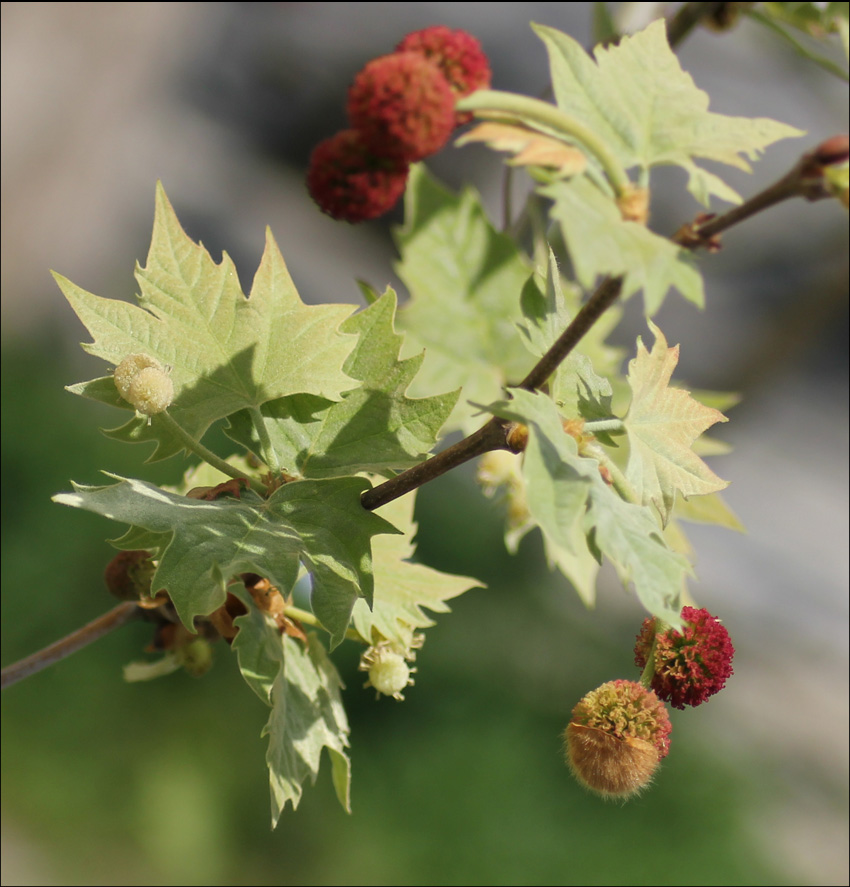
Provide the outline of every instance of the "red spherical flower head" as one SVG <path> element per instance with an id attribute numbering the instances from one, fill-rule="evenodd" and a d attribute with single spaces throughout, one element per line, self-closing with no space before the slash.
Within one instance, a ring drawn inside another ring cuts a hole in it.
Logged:
<path id="1" fill-rule="evenodd" d="M 375 157 L 366 147 L 360 134 L 352 129 L 340 132 L 316 146 L 311 155 L 307 176 L 307 187 L 314 200 L 323 211 L 336 219 L 355 223 L 377 217 L 391 209 L 403 193 L 408 175 L 408 166 L 398 161 Z"/>
<path id="2" fill-rule="evenodd" d="M 616 680 L 604 684 L 584 697 L 575 707 L 565 733 L 567 761 L 572 772 L 581 784 L 605 798 L 625 799 L 637 793 L 648 785 L 659 763 L 669 752 L 671 727 L 666 708 L 654 693 L 636 682 Z"/>
<path id="3" fill-rule="evenodd" d="M 396 47 L 397 52 L 413 51 L 419 53 L 438 65 L 458 99 L 480 89 L 489 89 L 492 75 L 488 59 L 476 38 L 461 30 L 453 31 L 445 26 L 433 26 L 407 35 Z M 473 117 L 469 112 L 456 114 L 456 126 L 467 122 Z"/>
<path id="4" fill-rule="evenodd" d="M 412 163 L 438 151 L 446 144 L 454 127 L 454 94 L 438 66 L 418 53 L 404 52 L 380 57 L 369 62 L 358 74 L 349 90 L 347 109 L 352 127 L 360 132 L 365 143 L 376 156 L 393 158 L 408 163 Z"/>
<path id="5" fill-rule="evenodd" d="M 685 625 L 684 634 L 670 628 L 656 632 L 656 622 L 653 618 L 645 619 L 635 647 L 635 662 L 641 669 L 645 667 L 654 641 L 654 674 L 651 685 L 660 698 L 669 701 L 672 706 L 678 709 L 701 704 L 724 687 L 727 680 L 733 673 L 731 662 L 735 651 L 725 627 L 706 610 L 684 607 L 681 616 Z"/>

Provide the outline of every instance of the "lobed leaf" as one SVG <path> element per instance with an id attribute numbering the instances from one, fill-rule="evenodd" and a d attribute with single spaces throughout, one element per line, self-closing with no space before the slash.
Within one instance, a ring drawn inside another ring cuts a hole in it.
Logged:
<path id="1" fill-rule="evenodd" d="M 542 394 L 512 388 L 510 400 L 495 404 L 490 408 L 495 415 L 525 424 L 529 432 L 523 467 L 529 512 L 553 547 L 552 559 L 571 581 L 586 602 L 593 603 L 595 571 L 589 564 L 588 557 L 604 555 L 610 559 L 624 584 L 633 583 L 638 597 L 650 613 L 674 624 L 678 623 L 680 596 L 690 567 L 686 559 L 669 548 L 649 507 L 625 502 L 601 477 L 596 460 L 579 456 L 575 440 L 564 432 L 560 413 L 551 399 Z"/>
<path id="2" fill-rule="evenodd" d="M 624 220 L 614 201 L 607 197 L 585 177 L 577 177 L 567 181 L 560 181 L 539 189 L 542 194 L 553 201 L 551 215 L 560 224 L 577 278 L 585 289 L 591 289 L 599 277 L 607 275 L 624 275 L 622 298 L 627 298 L 642 288 L 647 317 L 654 315 L 661 306 L 668 291 L 674 287 L 688 300 L 702 308 L 704 300 L 703 280 L 689 251 L 654 233 L 638 222 Z"/>
<path id="3" fill-rule="evenodd" d="M 708 111 L 709 97 L 681 67 L 678 59 L 668 45 L 665 21 L 659 18 L 638 34 L 623 37 L 617 45 L 594 47 L 592 59 L 576 40 L 561 32 L 541 25 L 532 26 L 547 48 L 557 107 L 591 129 L 614 152 L 625 169 L 636 166 L 644 172 L 657 165 L 678 165 L 689 174 L 688 189 L 698 201 L 707 206 L 712 195 L 731 202 L 740 202 L 740 196 L 718 177 L 695 165 L 694 158 L 704 158 L 749 171 L 748 159 L 753 160 L 768 146 L 781 139 L 803 135 L 801 130 L 770 119 L 725 116 Z"/>
<path id="4" fill-rule="evenodd" d="M 411 467 L 424 459 L 436 443 L 438 435 L 457 401 L 458 392 L 416 399 L 407 397 L 406 393 L 422 364 L 422 354 L 403 360 L 398 359 L 403 337 L 395 332 L 396 294 L 390 289 L 375 302 L 343 323 L 341 332 L 357 335 L 356 343 L 344 366 L 347 375 L 361 383 L 359 387 L 343 393 L 341 400 L 334 402 L 308 394 L 294 395 L 265 404 L 261 409 L 262 420 L 280 462 L 289 474 L 317 478 L 351 475 L 361 472 L 385 474 Z M 230 417 L 229 436 L 259 456 L 261 452 L 253 417 L 248 411 L 241 411 Z"/>
<path id="5" fill-rule="evenodd" d="M 413 165 L 408 183 L 405 224 L 396 235 L 401 258 L 396 270 L 410 292 L 410 300 L 399 313 L 400 324 L 406 329 L 408 349 L 425 350 L 425 361 L 411 390 L 413 394 L 463 388 L 462 398 L 450 417 L 446 430 L 474 427 L 475 410 L 468 406 L 469 400 L 485 404 L 498 397 L 506 380 L 522 378 L 530 368 L 528 355 L 515 326 L 520 317 L 519 297 L 530 271 L 512 238 L 496 231 L 485 215 L 478 196 L 469 188 L 456 196 L 439 185 L 420 165 Z"/>
<path id="6" fill-rule="evenodd" d="M 355 383 L 341 369 L 355 341 L 337 331 L 340 323 L 351 313 L 351 305 L 305 305 L 300 299 L 271 232 L 267 229 L 265 250 L 248 299 L 242 294 L 235 267 L 226 253 L 217 265 L 201 244 L 194 243 L 184 232 L 162 188 L 158 183 L 153 234 L 146 266 L 135 269 L 140 288 L 137 305 L 95 296 L 55 273 L 56 281 L 94 340 L 83 348 L 115 365 L 131 353 L 146 353 L 170 368 L 176 396 L 168 412 L 189 434 L 199 440 L 213 422 L 241 409 L 253 408 L 286 395 L 303 392 L 335 401 Z M 136 417 L 111 434 L 123 440 L 156 442 L 154 459 L 163 459 L 182 450 L 181 442 L 155 416 L 150 420 Z M 105 378 L 71 387 L 74 392 L 131 410 L 105 383 Z"/>
<path id="7" fill-rule="evenodd" d="M 692 447 L 697 438 L 713 424 L 728 421 L 719 411 L 698 402 L 687 391 L 669 387 L 670 378 L 678 362 L 679 347 L 668 348 L 666 339 L 658 328 L 649 322 L 656 341 L 649 352 L 639 337 L 637 341 L 637 356 L 629 363 L 628 380 L 632 393 L 632 401 L 624 421 L 629 438 L 630 452 L 625 474 L 642 503 L 654 504 L 666 525 L 672 511 L 677 492 L 686 497 L 711 493 L 724 489 L 729 484 L 720 478 L 697 456 Z"/>
<path id="8" fill-rule="evenodd" d="M 399 532 L 387 522 L 362 508 L 359 497 L 369 484 L 364 477 L 317 481 L 307 480 L 286 484 L 265 500 L 246 489 L 241 499 L 223 498 L 211 502 L 176 495 L 142 481 L 127 478 L 109 487 L 75 487 L 75 492 L 56 495 L 54 501 L 81 508 L 158 533 L 172 532 L 172 539 L 161 555 L 152 586 L 155 591 L 166 588 L 183 623 L 192 631 L 195 616 L 206 616 L 224 603 L 226 585 L 233 574 L 252 571 L 262 575 L 285 594 L 294 586 L 301 562 L 313 576 L 312 610 L 331 634 L 333 646 L 340 643 L 348 626 L 353 605 L 359 596 L 371 602 L 373 586 L 370 540 L 375 534 Z"/>
<path id="9" fill-rule="evenodd" d="M 271 620 L 251 605 L 248 615 L 235 619 L 239 631 L 231 647 L 237 653 L 240 669 L 248 684 L 272 710 L 262 735 L 270 737 L 266 758 L 270 776 L 272 828 L 276 826 L 287 802 L 297 809 L 305 779 L 309 777 L 314 784 L 318 774 L 322 749 L 327 748 L 331 757 L 334 785 L 343 808 L 350 813 L 350 762 L 347 754 L 349 727 L 340 694 L 342 682 L 315 633 L 307 634 L 307 644 L 281 633 Z"/>
<path id="10" fill-rule="evenodd" d="M 470 577 L 448 574 L 411 561 L 416 549 L 412 541 L 418 527 L 413 518 L 415 495 L 408 495 L 379 508 L 377 513 L 400 530 L 402 535 L 378 537 L 373 542 L 374 593 L 371 610 L 365 600 L 356 601 L 352 614 L 353 626 L 368 643 L 374 644 L 384 640 L 391 641 L 405 653 L 410 652 L 416 631 L 433 625 L 433 620 L 426 615 L 423 607 L 434 613 L 450 612 L 444 601 L 458 596 L 482 583 Z"/>

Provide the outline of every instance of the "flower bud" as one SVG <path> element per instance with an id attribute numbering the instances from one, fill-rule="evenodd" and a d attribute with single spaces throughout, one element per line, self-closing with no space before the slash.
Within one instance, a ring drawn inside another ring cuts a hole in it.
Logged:
<path id="1" fill-rule="evenodd" d="M 359 669 L 368 672 L 369 678 L 364 686 L 374 688 L 379 695 L 391 696 L 397 700 L 403 700 L 402 691 L 408 686 L 413 685 L 411 674 L 416 670 L 408 665 L 404 656 L 395 649 L 389 643 L 385 641 L 371 647 L 362 655 Z M 414 658 L 412 653 L 409 658 Z"/>
<path id="2" fill-rule="evenodd" d="M 575 707 L 565 733 L 568 766 L 579 782 L 587 788 L 605 798 L 625 799 L 636 794 L 648 785 L 660 761 L 669 751 L 671 726 L 665 706 L 651 690 L 647 690 L 638 683 L 624 680 L 617 680 L 604 684 L 584 697 Z"/>
<path id="3" fill-rule="evenodd" d="M 130 385 L 137 374 L 143 369 L 152 367 L 164 371 L 163 365 L 156 359 L 146 354 L 137 353 L 129 355 L 122 360 L 114 370 L 113 376 L 116 387 L 123 399 L 128 400 Z"/>
<path id="4" fill-rule="evenodd" d="M 681 616 L 685 626 L 684 633 L 658 625 L 654 618 L 645 619 L 635 647 L 635 664 L 642 668 L 646 667 L 648 659 L 652 656 L 654 671 L 651 686 L 660 698 L 667 701 L 675 708 L 684 709 L 686 705 L 697 706 L 722 689 L 733 672 L 731 662 L 735 651 L 728 633 L 722 624 L 706 610 L 684 607 Z"/>
<path id="5" fill-rule="evenodd" d="M 137 412 L 147 416 L 151 416 L 164 412 L 174 399 L 174 387 L 171 378 L 164 370 L 154 367 L 147 367 L 139 371 L 131 381 L 126 398 L 135 408 Z"/>

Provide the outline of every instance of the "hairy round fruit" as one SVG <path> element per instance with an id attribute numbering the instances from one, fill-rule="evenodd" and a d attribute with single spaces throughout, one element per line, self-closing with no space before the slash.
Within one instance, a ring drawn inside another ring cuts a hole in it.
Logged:
<path id="1" fill-rule="evenodd" d="M 174 387 L 171 378 L 164 370 L 151 366 L 140 370 L 134 377 L 131 382 L 125 399 L 140 413 L 147 416 L 151 416 L 161 413 L 166 410 L 173 400 L 174 396 Z"/>
<path id="2" fill-rule="evenodd" d="M 635 647 L 635 664 L 642 668 L 646 667 L 648 657 L 652 655 L 654 672 L 650 686 L 659 697 L 678 709 L 701 704 L 724 687 L 728 679 L 733 673 L 731 662 L 734 654 L 734 648 L 726 628 L 705 609 L 683 607 L 681 616 L 685 626 L 683 634 L 669 627 L 658 631 L 656 620 L 652 618 L 645 619 Z"/>
<path id="3" fill-rule="evenodd" d="M 129 400 L 128 396 L 131 383 L 138 373 L 145 368 L 154 368 L 164 372 L 165 368 L 158 360 L 146 354 L 136 353 L 124 358 L 114 370 L 113 376 L 116 387 L 123 399 Z"/>
<path id="4" fill-rule="evenodd" d="M 445 26 L 433 26 L 408 34 L 396 47 L 396 52 L 416 52 L 438 65 L 455 95 L 456 100 L 477 90 L 489 88 L 492 76 L 489 61 L 476 38 L 461 29 L 453 31 Z M 456 114 L 456 126 L 466 122 L 473 116 L 469 112 Z"/>
<path id="5" fill-rule="evenodd" d="M 336 219 L 355 223 L 375 218 L 389 211 L 403 194 L 408 174 L 408 166 L 398 161 L 376 157 L 366 146 L 360 133 L 354 130 L 344 130 L 320 143 L 311 154 L 307 177 L 307 187 L 313 199 L 324 212 Z"/>
<path id="6" fill-rule="evenodd" d="M 605 684 L 587 694 L 575 707 L 565 733 L 567 762 L 574 775 L 581 784 L 604 798 L 625 799 L 639 792 L 649 784 L 659 763 L 669 752 L 671 726 L 665 706 L 651 690 L 647 690 L 636 682 L 617 680 Z"/>
<path id="7" fill-rule="evenodd" d="M 394 159 L 409 164 L 436 152 L 446 144 L 454 127 L 454 113 L 455 95 L 439 67 L 417 52 L 402 52 L 383 56 L 369 62 L 358 74 L 349 90 L 347 107 L 350 124 L 361 134 L 365 144 L 374 155 Z"/>

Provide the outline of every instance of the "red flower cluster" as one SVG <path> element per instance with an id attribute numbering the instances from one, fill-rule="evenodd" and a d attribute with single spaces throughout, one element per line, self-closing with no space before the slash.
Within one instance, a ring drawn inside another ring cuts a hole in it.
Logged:
<path id="1" fill-rule="evenodd" d="M 581 699 L 574 709 L 565 733 L 568 765 L 579 782 L 603 797 L 624 799 L 638 792 L 648 784 L 659 763 L 669 752 L 671 727 L 666 708 L 654 693 L 636 682 L 616 680 L 604 684 Z"/>
<path id="2" fill-rule="evenodd" d="M 374 218 L 388 211 L 400 197 L 406 180 L 408 165 L 442 149 L 463 115 L 455 116 L 454 105 L 458 98 L 490 85 L 490 66 L 477 40 L 469 34 L 439 26 L 408 34 L 393 53 L 373 60 L 362 69 L 349 90 L 347 109 L 352 128 L 321 142 L 311 154 L 307 182 L 310 194 L 323 211 L 335 218 L 353 222 Z"/>
<path id="3" fill-rule="evenodd" d="M 684 633 L 669 629 L 656 633 L 655 619 L 645 619 L 635 647 L 635 663 L 641 668 L 645 667 L 654 643 L 654 674 L 651 685 L 660 698 L 669 701 L 672 706 L 678 709 L 701 704 L 724 687 L 727 680 L 733 673 L 731 662 L 734 651 L 728 632 L 722 624 L 706 610 L 684 607 L 681 614 L 685 627 Z"/>

